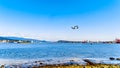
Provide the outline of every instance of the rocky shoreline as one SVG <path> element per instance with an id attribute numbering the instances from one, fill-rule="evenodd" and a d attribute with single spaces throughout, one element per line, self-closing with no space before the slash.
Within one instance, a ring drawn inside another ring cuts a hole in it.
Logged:
<path id="1" fill-rule="evenodd" d="M 66 67 L 71 68 L 69 67 L 75 68 L 84 67 L 88 66 L 86 67 L 92 67 L 90 66 L 94 67 L 98 67 L 101 66 L 99 67 L 103 66 L 101 67 L 108 66 L 106 67 L 112 66 L 116 68 L 117 65 L 117 68 L 120 68 L 120 61 L 115 62 L 113 59 L 112 61 L 110 57 L 109 60 L 103 60 L 89 59 L 74 59 L 60 60 L 52 60 L 54 59 L 45 60 L 33 61 L 24 63 L 12 64 L 6 64 L 0 65 L 0 68 L 68 68 Z"/>

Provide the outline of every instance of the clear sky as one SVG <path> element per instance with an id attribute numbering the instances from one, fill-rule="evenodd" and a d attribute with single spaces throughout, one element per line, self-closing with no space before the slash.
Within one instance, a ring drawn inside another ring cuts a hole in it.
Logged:
<path id="1" fill-rule="evenodd" d="M 12 36 L 25 37 L 38 39 L 47 40 L 113 40 L 116 38 L 120 38 L 120 0 L 0 0 L 0 35 L 3 36 Z M 79 26 L 79 30 L 73 30 L 72 31 L 71 26 L 75 26 L 73 25 L 77 25 Z"/>

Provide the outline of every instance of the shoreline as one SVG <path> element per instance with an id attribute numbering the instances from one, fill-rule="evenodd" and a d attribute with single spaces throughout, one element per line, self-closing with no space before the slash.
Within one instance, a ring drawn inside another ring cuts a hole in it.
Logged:
<path id="1" fill-rule="evenodd" d="M 26 67 L 35 68 L 72 68 L 70 67 L 74 68 L 78 68 L 89 67 L 94 67 L 92 68 L 96 67 L 100 67 L 98 66 L 102 67 L 106 66 L 105 67 L 113 66 L 111 67 L 116 67 L 120 68 L 120 61 L 116 61 L 116 62 L 112 60 L 100 60 L 99 58 L 99 60 L 92 58 L 94 59 L 90 58 L 92 59 L 88 58 L 90 59 L 86 58 L 87 59 L 83 58 L 85 59 L 71 58 L 73 59 L 59 60 L 55 60 L 51 59 L 45 60 L 20 60 L 6 59 L 0 59 L 0 62 L 4 63 L 3 62 L 3 61 L 6 62 L 4 61 L 11 63 L 9 64 L 4 64 L 6 63 L 3 64 L 0 63 L 0 67 L 7 68 L 13 67 L 17 68 L 15 67 L 22 68 Z"/>
<path id="2" fill-rule="evenodd" d="M 95 65 L 63 65 L 61 66 L 57 65 L 59 66 L 52 65 L 50 66 L 51 65 L 45 66 L 33 67 L 34 68 L 120 68 L 120 65 L 115 65 L 103 64 L 97 64 Z"/>

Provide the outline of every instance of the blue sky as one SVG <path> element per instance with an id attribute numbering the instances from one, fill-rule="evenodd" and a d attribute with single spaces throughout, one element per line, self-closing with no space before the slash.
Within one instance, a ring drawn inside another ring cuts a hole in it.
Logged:
<path id="1" fill-rule="evenodd" d="M 12 36 L 25 37 L 38 39 L 51 40 L 60 40 L 58 39 L 67 40 L 113 40 L 116 38 L 120 38 L 120 1 L 118 0 L 0 0 L 0 35 L 3 36 Z M 73 25 L 77 25 L 79 26 L 79 30 L 73 30 L 72 31 L 71 26 L 75 26 Z"/>

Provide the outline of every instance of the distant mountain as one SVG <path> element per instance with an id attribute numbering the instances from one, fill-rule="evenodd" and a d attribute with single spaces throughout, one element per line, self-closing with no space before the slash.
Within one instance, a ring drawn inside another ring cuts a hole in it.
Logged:
<path id="1" fill-rule="evenodd" d="M 12 40 L 12 39 L 5 37 L 0 37 L 0 40 Z"/>
<path id="2" fill-rule="evenodd" d="M 19 41 L 29 41 L 33 43 L 37 43 L 44 42 L 48 42 L 44 40 L 31 39 L 29 38 L 15 37 L 9 37 L 11 36 L 7 37 L 0 37 L 0 40 L 5 40 L 16 41 L 16 40 Z"/>

